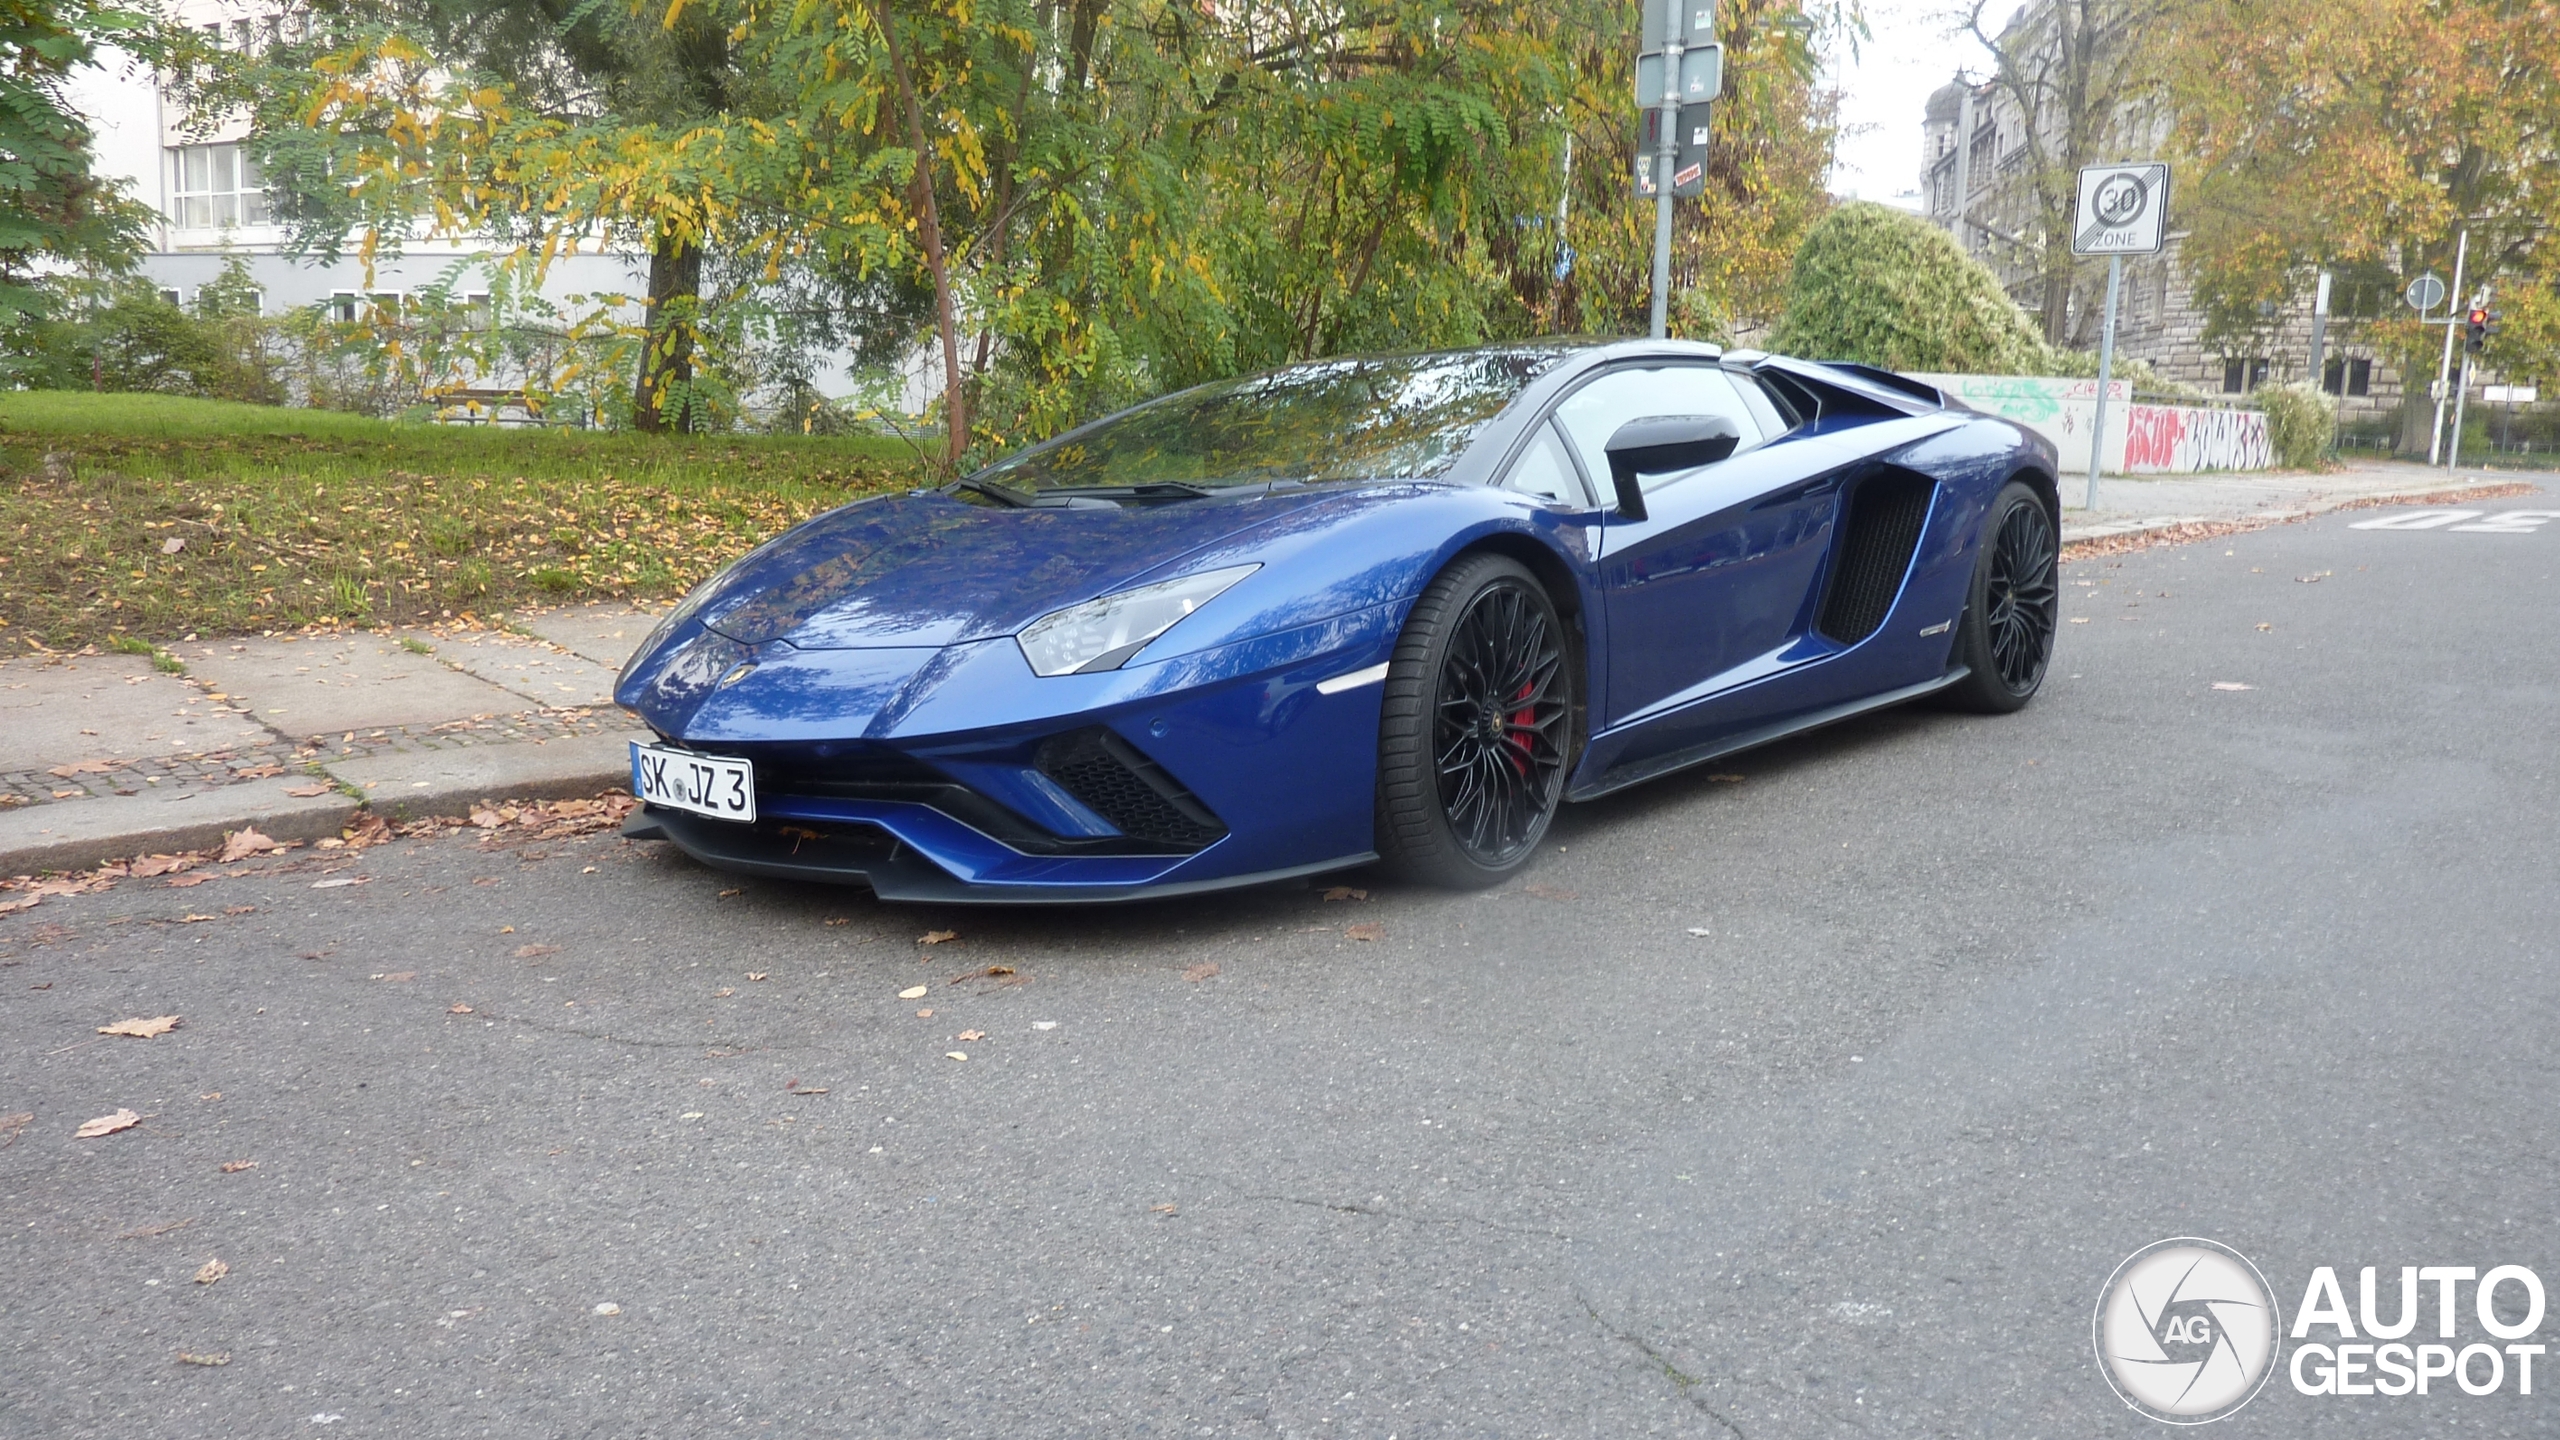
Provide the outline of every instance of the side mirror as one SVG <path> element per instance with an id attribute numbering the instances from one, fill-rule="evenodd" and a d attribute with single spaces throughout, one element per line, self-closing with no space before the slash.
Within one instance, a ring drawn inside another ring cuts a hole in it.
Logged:
<path id="1" fill-rule="evenodd" d="M 1604 446 L 1609 462 L 1620 516 L 1640 521 L 1647 516 L 1638 476 L 1710 465 L 1728 457 L 1740 446 L 1740 432 L 1730 417 L 1711 415 L 1646 417 L 1623 424 Z"/>

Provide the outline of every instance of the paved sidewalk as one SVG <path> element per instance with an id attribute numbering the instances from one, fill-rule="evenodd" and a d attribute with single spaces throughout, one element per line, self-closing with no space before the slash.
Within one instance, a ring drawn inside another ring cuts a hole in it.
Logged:
<path id="1" fill-rule="evenodd" d="M 586 606 L 518 616 L 504 628 L 439 628 L 185 641 L 163 652 L 184 670 L 171 674 L 146 656 L 86 654 L 0 660 L 0 876 L 84 868 L 102 861 L 215 846 L 230 832 L 251 828 L 277 841 L 310 841 L 336 834 L 367 806 L 393 821 L 467 814 L 479 800 L 588 797 L 624 782 L 632 723 L 610 703 L 614 673 L 655 624 L 654 614 L 625 606 Z M 2065 478 L 2065 541 L 2104 539 L 2195 525 L 2271 523 L 2387 496 L 2437 494 L 2535 478 L 2529 474 L 2438 470 L 2383 461 L 2332 472 L 2105 479 L 2096 511 L 2076 509 L 2083 481 Z"/>
<path id="2" fill-rule="evenodd" d="M 627 771 L 625 743 L 636 731 L 610 700 L 620 663 L 656 623 L 654 614 L 624 606 L 591 606 L 520 616 L 506 629 L 435 628 L 189 641 L 166 648 L 182 674 L 135 655 L 34 656 L 0 661 L 0 876 L 85 867 L 105 860 L 207 847 L 244 828 L 284 842 L 333 836 L 367 805 L 393 820 L 465 814 L 480 800 L 583 797 L 620 784 Z"/>
<path id="3" fill-rule="evenodd" d="M 2330 472 L 2240 472 L 2187 476 L 2102 477 L 2095 510 L 2084 508 L 2086 475 L 2063 476 L 2060 488 L 2064 511 L 2063 537 L 2066 543 L 2117 537 L 2202 523 L 2237 524 L 2276 523 L 2383 497 L 2412 496 L 2535 481 L 2542 472 L 2487 471 L 2469 468 L 2454 471 L 2395 461 L 2363 461 Z"/>

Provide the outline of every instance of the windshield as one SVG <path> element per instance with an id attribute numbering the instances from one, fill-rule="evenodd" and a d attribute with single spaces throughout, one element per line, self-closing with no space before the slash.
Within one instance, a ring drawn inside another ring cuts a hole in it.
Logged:
<path id="1" fill-rule="evenodd" d="M 1521 346 L 1447 354 L 1309 362 L 1259 376 L 1201 386 L 1165 397 L 1022 453 L 978 473 L 972 481 L 1019 492 L 1110 491 L 1159 486 L 1169 494 L 1290 482 L 1434 477 L 1446 471 L 1480 430 L 1528 383 L 1566 357 L 1567 346 Z"/>

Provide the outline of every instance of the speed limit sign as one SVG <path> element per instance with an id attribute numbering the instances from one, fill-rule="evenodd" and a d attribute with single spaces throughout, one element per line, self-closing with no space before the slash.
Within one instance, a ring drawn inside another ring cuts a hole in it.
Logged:
<path id="1" fill-rule="evenodd" d="M 2159 163 L 2087 167 L 2080 172 L 2078 202 L 2073 228 L 2072 252 L 2085 255 L 2155 254 L 2163 247 L 2168 204 L 2169 166 Z"/>

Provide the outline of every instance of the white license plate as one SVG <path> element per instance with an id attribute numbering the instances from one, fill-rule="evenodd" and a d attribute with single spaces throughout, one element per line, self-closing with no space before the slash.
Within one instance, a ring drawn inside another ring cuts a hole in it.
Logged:
<path id="1" fill-rule="evenodd" d="M 756 819 L 754 780 L 750 762 L 736 758 L 706 755 L 635 742 L 630 745 L 633 793 L 644 802 L 724 820 L 751 823 Z"/>

